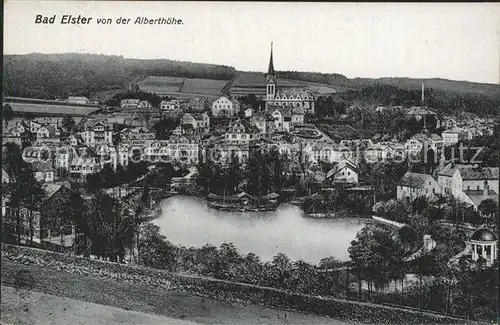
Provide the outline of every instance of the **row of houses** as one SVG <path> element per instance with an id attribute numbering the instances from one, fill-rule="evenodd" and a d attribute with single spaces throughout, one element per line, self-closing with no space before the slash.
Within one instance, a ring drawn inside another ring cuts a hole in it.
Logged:
<path id="1" fill-rule="evenodd" d="M 449 163 L 440 170 L 434 175 L 425 174 L 421 173 L 407 172 L 398 183 L 397 190 L 397 199 L 404 200 L 410 202 L 421 196 L 424 196 L 430 199 L 437 197 L 437 195 L 451 195 L 461 202 L 463 202 L 477 210 L 481 202 L 487 199 L 492 199 L 498 202 L 499 180 L 499 167 L 482 167 L 470 164 L 459 164 Z"/>

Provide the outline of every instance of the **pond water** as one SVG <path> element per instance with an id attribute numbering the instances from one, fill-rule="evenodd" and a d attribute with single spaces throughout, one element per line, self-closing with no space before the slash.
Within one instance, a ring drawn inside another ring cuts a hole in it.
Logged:
<path id="1" fill-rule="evenodd" d="M 366 223 L 367 219 L 314 219 L 302 217 L 302 212 L 300 208 L 291 204 L 281 204 L 276 211 L 268 212 L 224 212 L 212 209 L 208 207 L 205 200 L 201 198 L 184 196 L 174 196 L 161 202 L 162 215 L 153 222 L 159 226 L 163 235 L 173 244 L 178 245 L 200 247 L 207 243 L 217 246 L 225 242 L 233 243 L 241 254 L 254 253 L 264 261 L 270 260 L 278 253 L 283 253 L 293 260 L 303 260 L 315 264 L 325 257 L 331 256 L 344 261 L 349 259 L 348 248 L 358 232 Z"/>

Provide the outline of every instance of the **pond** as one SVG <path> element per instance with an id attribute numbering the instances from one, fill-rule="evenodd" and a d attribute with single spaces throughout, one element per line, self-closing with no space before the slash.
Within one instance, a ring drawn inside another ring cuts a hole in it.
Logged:
<path id="1" fill-rule="evenodd" d="M 217 246 L 225 242 L 233 243 L 241 254 L 254 253 L 264 261 L 270 260 L 278 253 L 283 253 L 293 260 L 302 260 L 316 264 L 323 258 L 331 256 L 344 261 L 349 260 L 348 248 L 359 230 L 366 224 L 367 220 L 358 218 L 328 219 L 314 219 L 302 217 L 302 210 L 297 206 L 290 204 L 281 204 L 276 211 L 266 212 L 224 212 L 212 209 L 208 207 L 205 200 L 201 198 L 185 196 L 174 196 L 161 202 L 162 215 L 153 222 L 159 226 L 163 235 L 172 243 L 176 245 L 200 247 L 207 243 Z"/>

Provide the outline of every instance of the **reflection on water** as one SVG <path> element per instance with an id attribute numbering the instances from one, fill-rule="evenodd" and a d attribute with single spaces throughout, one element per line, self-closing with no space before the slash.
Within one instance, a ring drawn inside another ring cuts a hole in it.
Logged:
<path id="1" fill-rule="evenodd" d="M 364 221 L 359 219 L 335 219 L 331 220 L 303 218 L 299 207 L 289 204 L 281 204 L 277 211 L 269 212 L 223 212 L 208 208 L 205 200 L 200 198 L 181 196 L 176 196 L 162 201 L 162 216 L 154 221 L 161 229 L 162 234 L 166 236 L 169 241 L 177 245 L 200 247 L 207 243 L 217 246 L 225 242 L 232 242 L 242 254 L 253 252 L 263 260 L 271 260 L 273 256 L 280 252 L 285 254 L 293 260 L 303 259 L 308 262 L 317 263 L 324 257 L 333 256 L 341 260 L 349 260 L 347 249 L 359 230 L 364 226 Z"/>

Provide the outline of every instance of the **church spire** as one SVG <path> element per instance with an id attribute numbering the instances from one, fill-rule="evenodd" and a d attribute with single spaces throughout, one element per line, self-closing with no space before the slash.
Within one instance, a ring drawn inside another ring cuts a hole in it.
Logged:
<path id="1" fill-rule="evenodd" d="M 273 61 L 273 42 L 271 42 L 271 47 L 270 58 L 268 70 L 268 75 L 275 75 L 275 73 Z"/>

